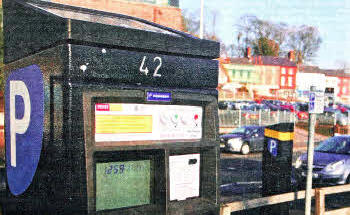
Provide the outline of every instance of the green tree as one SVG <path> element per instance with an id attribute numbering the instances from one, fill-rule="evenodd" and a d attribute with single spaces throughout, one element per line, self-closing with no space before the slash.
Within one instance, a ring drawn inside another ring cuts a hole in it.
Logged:
<path id="1" fill-rule="evenodd" d="M 269 39 L 265 37 L 262 37 L 258 39 L 256 44 L 254 44 L 253 49 L 255 54 L 265 56 L 278 56 L 279 54 L 279 47 L 278 43 L 273 40 Z"/>

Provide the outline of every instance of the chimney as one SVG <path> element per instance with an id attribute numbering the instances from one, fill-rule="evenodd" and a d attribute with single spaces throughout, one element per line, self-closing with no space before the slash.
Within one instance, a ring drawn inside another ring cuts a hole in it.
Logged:
<path id="1" fill-rule="evenodd" d="M 249 47 L 247 47 L 246 56 L 247 57 L 250 62 L 251 60 L 251 48 Z"/>
<path id="2" fill-rule="evenodd" d="M 288 59 L 293 62 L 295 61 L 295 54 L 294 50 L 292 50 L 288 52 Z"/>

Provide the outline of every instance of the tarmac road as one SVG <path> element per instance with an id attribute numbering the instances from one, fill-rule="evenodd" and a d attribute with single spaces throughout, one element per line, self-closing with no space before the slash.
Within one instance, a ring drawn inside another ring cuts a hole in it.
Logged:
<path id="1" fill-rule="evenodd" d="M 221 166 L 220 172 L 221 184 L 220 188 L 221 192 L 221 198 L 222 202 L 229 202 L 247 200 L 261 197 L 261 189 L 262 185 L 261 180 L 262 173 L 261 169 L 262 159 L 262 153 L 252 153 L 248 155 L 235 154 L 231 153 L 221 153 L 220 167 Z M 341 193 L 343 194 L 338 194 L 326 196 L 326 206 L 328 210 L 345 207 L 350 207 L 350 193 Z M 292 215 L 299 215 L 304 214 L 304 200 L 300 200 L 292 203 L 290 213 Z M 231 214 L 237 215 L 244 214 L 248 215 L 259 214 L 259 208 Z M 303 150 L 293 152 L 293 161 L 295 161 L 300 154 L 306 152 Z"/>

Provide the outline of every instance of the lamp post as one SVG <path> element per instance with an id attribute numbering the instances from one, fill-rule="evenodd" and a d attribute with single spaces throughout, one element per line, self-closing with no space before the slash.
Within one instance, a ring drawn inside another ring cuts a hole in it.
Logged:
<path id="1" fill-rule="evenodd" d="M 204 33 L 204 0 L 201 0 L 201 7 L 200 22 L 200 39 L 203 39 Z"/>

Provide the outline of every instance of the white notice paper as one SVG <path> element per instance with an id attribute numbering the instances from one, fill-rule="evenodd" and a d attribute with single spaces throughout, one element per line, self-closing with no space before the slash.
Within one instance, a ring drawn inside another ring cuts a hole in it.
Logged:
<path id="1" fill-rule="evenodd" d="M 169 157 L 169 163 L 170 185 L 170 201 L 175 200 L 184 200 L 188 198 L 195 197 L 199 197 L 200 175 L 200 154 L 189 154 L 187 155 L 178 155 Z"/>

